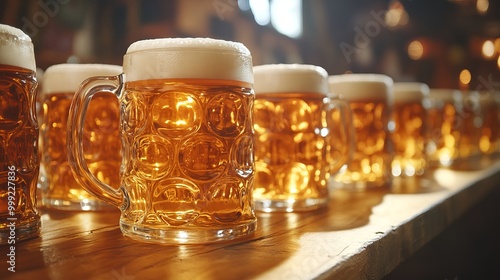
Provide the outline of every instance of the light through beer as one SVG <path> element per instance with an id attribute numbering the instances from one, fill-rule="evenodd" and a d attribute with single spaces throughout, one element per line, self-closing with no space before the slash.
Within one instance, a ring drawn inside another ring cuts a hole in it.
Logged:
<path id="1" fill-rule="evenodd" d="M 463 104 L 461 91 L 449 89 L 431 89 L 429 93 L 428 123 L 429 135 L 429 141 L 427 147 L 427 153 L 429 165 L 433 167 L 440 166 L 448 167 L 454 164 L 459 156 L 458 147 L 461 136 L 463 124 L 463 113 L 462 108 Z"/>
<path id="2" fill-rule="evenodd" d="M 390 120 L 392 105 L 392 96 L 393 82 L 391 78 L 385 75 L 369 74 L 345 74 L 329 76 L 330 91 L 335 94 L 340 94 L 349 104 L 352 114 L 355 146 L 352 158 L 347 167 L 334 176 L 334 185 L 338 187 L 359 190 L 376 187 L 389 187 L 391 183 L 391 166 L 393 150 L 389 127 L 391 124 Z"/>
<path id="3" fill-rule="evenodd" d="M 124 70 L 126 81 L 122 84 L 121 77 L 100 83 L 115 91 L 120 101 L 120 109 L 123 160 L 120 173 L 121 181 L 120 191 L 116 191 L 91 177 L 88 170 L 82 169 L 83 153 L 77 146 L 77 141 L 82 129 L 81 117 L 83 113 L 80 106 L 92 83 L 84 86 L 75 99 L 70 116 L 70 123 L 77 124 L 68 141 L 74 171 L 90 192 L 122 209 L 120 224 L 122 232 L 131 238 L 149 242 L 170 243 L 205 243 L 231 239 L 247 235 L 255 230 L 256 220 L 252 205 L 252 195 L 254 176 L 252 114 L 254 94 L 253 87 L 252 62 L 250 52 L 242 44 L 205 38 L 176 38 L 139 41 L 130 46 L 124 58 Z M 115 90 L 123 86 L 122 92 Z"/>
<path id="4" fill-rule="evenodd" d="M 40 217 L 37 209 L 36 190 L 39 171 L 38 144 L 38 127 L 35 110 L 37 80 L 34 54 L 31 39 L 20 30 L 10 26 L 0 24 L 0 244 L 15 244 L 15 241 L 30 238 L 38 235 L 40 230 Z"/>
<path id="5" fill-rule="evenodd" d="M 427 101 L 426 99 L 429 93 L 429 87 L 421 83 L 394 83 L 394 106 L 392 112 L 392 120 L 394 123 L 394 129 L 392 135 L 394 150 L 394 157 L 392 163 L 392 175 L 405 177 L 422 175 L 426 168 L 427 161 L 426 157 L 427 129 L 427 113 L 424 105 Z"/>
<path id="6" fill-rule="evenodd" d="M 483 107 L 481 109 L 479 92 L 470 90 L 463 90 L 461 92 L 463 104 L 460 118 L 462 122 L 461 129 L 462 131 L 460 141 L 458 146 L 459 152 L 458 158 L 466 161 L 475 158 L 481 155 L 480 144 L 481 134 L 481 130 L 483 126 L 484 116 Z"/>
<path id="7" fill-rule="evenodd" d="M 70 106 L 75 92 L 84 80 L 93 76 L 112 76 L 119 75 L 122 71 L 122 66 L 98 64 L 59 64 L 47 68 L 43 79 L 42 100 L 42 116 L 41 135 L 43 147 L 42 165 L 44 170 L 44 177 L 42 188 L 42 201 L 44 206 L 65 210 L 94 210 L 113 209 L 112 206 L 99 200 L 84 190 L 74 177 L 67 159 L 66 139 L 68 115 Z M 118 171 L 121 163 L 119 129 L 119 105 L 114 95 L 108 92 L 97 92 L 91 100 L 86 116 L 85 128 L 82 142 L 85 153 L 86 164 L 95 176 L 109 185 L 117 189 L 120 185 Z"/>
<path id="8" fill-rule="evenodd" d="M 331 122 L 328 118 L 330 101 L 327 97 L 328 88 L 326 71 L 320 67 L 311 65 L 283 64 L 263 65 L 254 67 L 256 98 L 254 108 L 254 126 L 256 138 L 255 148 L 256 178 L 254 197 L 256 210 L 268 212 L 279 211 L 286 212 L 310 210 L 325 206 L 328 200 L 328 192 L 327 185 L 331 169 L 330 136 Z"/>
<path id="9" fill-rule="evenodd" d="M 492 91 L 479 91 L 479 99 L 480 105 L 483 115 L 483 119 L 480 136 L 479 147 L 483 155 L 492 155 L 498 151 L 500 147 L 500 142 L 498 141 L 500 138 L 500 104 L 496 102 L 495 98 L 498 99 L 500 98 L 500 93 L 498 92 L 496 93 Z"/>

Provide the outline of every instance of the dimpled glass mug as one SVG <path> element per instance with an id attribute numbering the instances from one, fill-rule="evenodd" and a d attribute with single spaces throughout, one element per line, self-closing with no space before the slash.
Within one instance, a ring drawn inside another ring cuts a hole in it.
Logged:
<path id="1" fill-rule="evenodd" d="M 336 172 L 346 162 L 348 157 L 336 154 L 348 149 L 342 148 L 349 145 L 348 140 L 339 136 L 346 133 L 332 133 L 342 130 L 339 126 L 346 124 L 346 120 L 340 120 L 336 113 L 342 111 L 341 101 L 328 98 L 328 73 L 319 66 L 299 64 L 271 64 L 254 67 L 255 88 L 256 98 L 254 108 L 254 128 L 256 136 L 255 150 L 256 178 L 254 193 L 255 209 L 266 212 L 290 212 L 314 210 L 326 206 L 329 199 L 328 182 L 331 174 Z M 342 149 L 334 149 L 333 143 L 341 143 Z M 337 126 L 332 126 L 337 119 Z M 344 126 L 343 131 L 348 130 Z"/>
<path id="2" fill-rule="evenodd" d="M 239 43 L 203 38 L 166 38 L 138 41 L 129 47 L 124 57 L 123 70 L 124 74 L 112 77 L 95 77 L 86 81 L 75 95 L 70 111 L 68 140 L 69 160 L 75 176 L 89 192 L 121 209 L 120 227 L 125 236 L 142 241 L 169 244 L 185 244 L 207 243 L 243 237 L 253 232 L 257 226 L 252 200 L 254 170 L 253 151 L 252 109 L 254 97 L 251 54 L 245 46 Z M 95 91 L 113 91 L 119 100 L 121 108 L 120 116 L 123 160 L 120 170 L 121 186 L 116 190 L 96 179 L 89 171 L 85 163 L 81 145 L 84 118 L 87 101 Z"/>
<path id="3" fill-rule="evenodd" d="M 428 140 L 427 121 L 427 114 L 426 107 L 428 103 L 427 97 L 430 89 L 426 84 L 414 82 L 399 82 L 394 84 L 394 106 L 392 112 L 392 119 L 394 122 L 394 130 L 391 135 L 393 140 L 394 148 L 394 157 L 392 163 L 392 175 L 395 177 L 410 177 L 423 175 L 427 167 L 426 146 Z"/>
<path id="4" fill-rule="evenodd" d="M 351 190 L 363 190 L 377 188 L 387 188 L 392 185 L 391 164 L 393 157 L 393 149 L 391 137 L 391 115 L 393 104 L 393 80 L 386 75 L 374 74 L 345 74 L 329 76 L 330 91 L 335 94 L 340 94 L 348 102 L 351 109 L 355 141 L 353 156 L 347 167 L 339 172 L 334 178 L 334 186 Z"/>
<path id="5" fill-rule="evenodd" d="M 40 99 L 43 105 L 41 130 L 42 148 L 42 158 L 41 165 L 45 171 L 40 175 L 44 177 L 41 184 L 42 192 L 42 202 L 45 207 L 63 210 L 103 210 L 116 208 L 96 198 L 84 190 L 75 179 L 67 159 L 66 144 L 66 137 L 69 108 L 75 92 L 83 81 L 91 76 L 112 75 L 118 75 L 123 71 L 121 66 L 101 64 L 58 64 L 47 68 L 43 78 L 43 85 Z M 83 145 L 87 165 L 94 175 L 114 188 L 119 186 L 118 170 L 121 163 L 120 149 L 116 148 L 120 142 L 118 127 L 119 105 L 114 94 L 106 92 L 98 92 L 93 97 L 86 114 L 86 123 L 83 138 Z"/>
<path id="6" fill-rule="evenodd" d="M 36 116 L 36 90 L 37 86 L 35 61 L 32 40 L 19 29 L 6 25 L 0 24 L 0 244 L 15 244 L 17 240 L 21 240 L 37 236 L 40 230 L 41 223 L 37 208 L 36 191 L 39 172 L 38 143 L 38 126 Z"/>

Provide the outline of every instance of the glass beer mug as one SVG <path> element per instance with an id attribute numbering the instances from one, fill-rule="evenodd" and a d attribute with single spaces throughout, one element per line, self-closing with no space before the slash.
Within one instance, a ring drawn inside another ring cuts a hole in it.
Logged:
<path id="1" fill-rule="evenodd" d="M 39 234 L 41 223 L 37 208 L 36 194 L 39 171 L 38 144 L 38 126 L 36 116 L 36 90 L 37 86 L 35 61 L 32 40 L 19 29 L 6 25 L 0 24 L 0 244 L 13 244 L 17 241 L 33 237 Z"/>
<path id="2" fill-rule="evenodd" d="M 256 97 L 254 108 L 254 128 L 256 136 L 255 150 L 256 178 L 254 193 L 255 209 L 266 212 L 291 212 L 312 210 L 326 206 L 329 199 L 328 182 L 331 174 L 336 172 L 347 161 L 348 155 L 342 153 L 349 144 L 348 139 L 340 139 L 342 132 L 338 125 L 346 125 L 345 120 L 335 119 L 335 112 L 342 110 L 339 101 L 328 98 L 327 72 L 321 67 L 311 65 L 293 64 L 272 64 L 254 67 L 254 86 Z M 334 149 L 333 143 L 340 143 L 341 149 Z M 331 124 L 338 120 L 335 127 Z M 343 126 L 344 136 L 347 129 Z M 341 133 L 334 134 L 333 130 Z M 335 153 L 340 151 L 339 156 Z"/>
<path id="3" fill-rule="evenodd" d="M 394 147 L 394 157 L 392 163 L 392 175 L 396 177 L 410 177 L 423 175 L 427 167 L 426 146 L 428 134 L 427 127 L 427 112 L 426 107 L 428 103 L 429 88 L 426 84 L 406 82 L 407 83 L 394 83 L 394 106 L 392 112 L 392 119 L 394 122 L 394 130 L 392 136 Z"/>
<path id="4" fill-rule="evenodd" d="M 125 236 L 142 241 L 171 244 L 192 243 L 206 243 L 237 238 L 253 233 L 257 225 L 252 203 L 252 195 L 254 171 L 253 150 L 252 109 L 254 97 L 251 53 L 240 43 L 204 38 L 169 38 L 139 41 L 132 44 L 124 55 L 123 75 L 108 77 L 97 77 L 87 80 L 77 92 L 70 109 L 68 136 L 69 161 L 76 178 L 89 192 L 121 209 L 120 227 Z M 119 100 L 123 159 L 120 170 L 121 186 L 117 191 L 93 176 L 86 165 L 81 145 L 84 117 L 89 98 L 97 91 L 114 92 Z"/>
<path id="5" fill-rule="evenodd" d="M 428 162 L 430 167 L 449 167 L 455 164 L 459 156 L 459 145 L 463 128 L 463 98 L 460 91 L 452 89 L 431 89 L 429 93 L 428 120 L 429 138 L 429 142 L 427 146 L 427 152 Z"/>
<path id="6" fill-rule="evenodd" d="M 349 105 L 351 110 L 355 142 L 353 155 L 347 167 L 334 176 L 334 186 L 352 190 L 363 190 L 371 188 L 390 187 L 392 183 L 391 166 L 393 155 L 393 149 L 391 137 L 391 114 L 393 102 L 393 81 L 389 76 L 374 74 L 345 74 L 330 76 L 328 81 L 331 93 L 342 95 Z"/>
<path id="7" fill-rule="evenodd" d="M 119 75 L 122 71 L 122 66 L 99 64 L 58 64 L 47 68 L 42 81 L 43 85 L 41 93 L 42 113 L 41 135 L 42 153 L 41 167 L 43 167 L 42 202 L 45 207 L 63 210 L 98 210 L 115 209 L 114 207 L 96 198 L 84 190 L 75 179 L 67 159 L 66 139 L 69 108 L 75 92 L 84 80 L 93 76 L 106 76 Z M 118 188 L 119 184 L 118 172 L 121 161 L 120 149 L 116 148 L 120 141 L 118 128 L 119 124 L 119 105 L 114 94 L 98 91 L 90 102 L 86 115 L 86 124 L 82 141 L 86 162 L 89 168 L 94 175 L 114 188 Z"/>

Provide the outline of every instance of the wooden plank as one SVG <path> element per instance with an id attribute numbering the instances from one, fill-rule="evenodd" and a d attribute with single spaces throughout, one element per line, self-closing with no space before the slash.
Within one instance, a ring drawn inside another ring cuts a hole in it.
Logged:
<path id="1" fill-rule="evenodd" d="M 16 273 L 7 272 L 7 246 L 0 247 L 0 279 L 190 279 L 291 279 L 333 278 L 346 279 L 378 279 L 382 277 L 432 239 L 470 208 L 491 192 L 500 178 L 500 161 L 487 162 L 485 168 L 473 171 L 434 170 L 413 187 L 406 184 L 396 192 L 387 190 L 361 192 L 333 191 L 329 208 L 312 212 L 279 214 L 259 213 L 257 232 L 249 237 L 233 242 L 207 245 L 190 245 L 168 246 L 136 242 L 122 236 L 118 226 L 119 211 L 102 213 L 42 211 L 42 237 L 16 244 Z"/>

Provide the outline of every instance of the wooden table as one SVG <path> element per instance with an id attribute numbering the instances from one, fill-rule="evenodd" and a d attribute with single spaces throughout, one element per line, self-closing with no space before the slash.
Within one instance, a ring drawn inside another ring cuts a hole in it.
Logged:
<path id="1" fill-rule="evenodd" d="M 123 237 L 118 226 L 119 212 L 63 212 L 41 210 L 43 224 L 41 237 L 16 244 L 16 273 L 7 271 L 7 246 L 0 247 L 0 279 L 189 279 L 310 279 L 314 278 L 355 279 L 377 279 L 381 278 L 435 237 L 468 210 L 500 185 L 500 161 L 490 159 L 474 165 L 480 169 L 473 171 L 455 171 L 444 169 L 434 170 L 413 185 L 406 183 L 399 189 L 362 192 L 349 192 L 336 189 L 332 193 L 332 199 L 329 208 L 308 213 L 258 214 L 258 229 L 254 234 L 239 241 L 209 245 L 192 245 L 168 246 L 140 243 Z"/>

